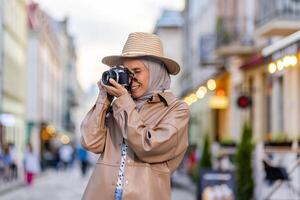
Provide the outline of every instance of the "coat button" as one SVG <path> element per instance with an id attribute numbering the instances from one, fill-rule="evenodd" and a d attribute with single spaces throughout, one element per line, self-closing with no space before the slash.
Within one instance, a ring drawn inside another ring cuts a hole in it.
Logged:
<path id="1" fill-rule="evenodd" d="M 130 160 L 128 158 L 127 162 L 130 163 Z"/>
<path id="2" fill-rule="evenodd" d="M 128 184 L 128 180 L 126 180 L 125 183 Z"/>

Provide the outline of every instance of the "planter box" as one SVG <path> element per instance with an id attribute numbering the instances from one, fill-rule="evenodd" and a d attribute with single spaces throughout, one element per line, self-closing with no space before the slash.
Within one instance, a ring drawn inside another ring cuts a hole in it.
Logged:
<path id="1" fill-rule="evenodd" d="M 235 147 L 238 145 L 234 142 L 226 142 L 224 143 L 220 142 L 219 145 L 220 143 L 220 147 L 224 148 L 228 148 Z"/>
<path id="2" fill-rule="evenodd" d="M 267 147 L 291 147 L 293 142 L 291 141 L 282 142 L 268 141 L 269 142 L 264 142 L 264 146 Z"/>

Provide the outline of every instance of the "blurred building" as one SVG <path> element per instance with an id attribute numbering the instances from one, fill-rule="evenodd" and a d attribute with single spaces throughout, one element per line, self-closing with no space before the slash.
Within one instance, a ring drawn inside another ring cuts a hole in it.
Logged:
<path id="1" fill-rule="evenodd" d="M 154 31 L 155 34 L 159 35 L 164 45 L 164 52 L 166 56 L 172 58 L 177 61 L 182 68 L 178 75 L 174 76 L 171 76 L 171 89 L 176 96 L 180 96 L 182 92 L 181 86 L 181 82 L 180 82 L 182 74 L 183 68 L 185 68 L 182 61 L 183 57 L 182 55 L 183 51 L 183 19 L 181 11 L 169 10 L 163 10 L 161 15 L 159 19 L 157 20 L 156 25 Z"/>
<path id="2" fill-rule="evenodd" d="M 1 51 L 0 58 L 1 77 L 0 80 L 0 103 L 0 120 L 1 124 L 0 139 L 0 147 L 2 147 L 9 142 L 15 143 L 17 150 L 17 155 L 20 159 L 19 162 L 22 158 L 22 151 L 24 146 L 26 129 L 25 128 L 25 116 L 26 112 L 25 108 L 26 94 L 26 85 L 24 84 L 26 80 L 27 60 L 27 13 L 26 0 L 2 0 L 0 3 L 1 7 L 0 16 L 1 20 L 0 21 L 0 47 Z"/>
<path id="3" fill-rule="evenodd" d="M 4 45 L 3 30 L 3 9 L 4 11 L 3 5 L 3 1 L 1 0 L 0 3 L 0 14 L 1 12 L 0 19 L 0 92 L 0 102 L 1 110 L 2 108 L 2 100 L 3 96 L 2 92 L 3 84 L 3 67 L 4 69 L 3 62 L 3 49 Z M 0 133 L 0 144 L 1 148 L 3 147 L 4 139 L 4 134 L 1 126 Z"/>
<path id="4" fill-rule="evenodd" d="M 33 142 L 35 146 L 42 154 L 49 151 L 55 151 L 61 143 L 69 143 L 75 130 L 75 123 L 73 117 L 73 111 L 78 103 L 77 92 L 81 90 L 76 77 L 76 54 L 73 40 L 68 31 L 68 20 L 58 21 L 54 19 L 45 12 L 35 3 L 28 4 L 28 16 L 29 28 L 28 45 L 27 102 L 27 140 Z"/>
<path id="5" fill-rule="evenodd" d="M 223 0 L 203 1 L 187 0 L 184 12 L 184 40 L 185 44 L 184 61 L 186 67 L 182 84 L 185 91 L 182 95 L 184 99 L 191 107 L 191 137 L 195 143 L 201 144 L 201 136 L 195 136 L 209 133 L 213 139 L 221 144 L 228 141 L 239 142 L 242 129 L 242 125 L 247 122 L 251 125 L 256 145 L 254 157 L 255 199 L 263 199 L 270 190 L 270 185 L 264 184 L 265 173 L 262 160 L 268 155 L 272 156 L 274 164 L 280 164 L 279 159 L 285 163 L 294 163 L 298 159 L 291 145 L 279 150 L 270 144 L 280 145 L 280 141 L 288 143 L 300 137 L 299 117 L 300 109 L 300 96 L 299 88 L 300 84 L 299 49 L 300 2 L 292 0 L 263 0 L 259 1 L 245 0 Z M 274 197 L 285 199 L 294 198 L 293 193 L 286 197 L 287 188 L 277 191 Z M 299 187 L 299 180 L 294 175 L 291 179 L 291 183 Z M 214 90 L 209 90 L 210 85 L 215 85 Z M 221 151 L 230 154 L 235 152 Z"/>
<path id="6" fill-rule="evenodd" d="M 87 91 L 83 92 L 79 95 L 80 100 L 80 104 L 79 108 L 75 111 L 75 118 L 78 123 L 76 123 L 76 139 L 79 144 L 81 135 L 80 129 L 80 126 L 83 119 L 96 102 L 96 99 L 99 92 L 99 90 L 96 84 L 92 85 L 91 85 L 89 89 Z"/>
<path id="7" fill-rule="evenodd" d="M 65 108 L 64 112 L 63 125 L 64 129 L 69 131 L 69 132 L 73 134 L 76 130 L 76 125 L 77 123 L 75 119 L 75 111 L 79 105 L 80 100 L 80 96 L 81 96 L 83 92 L 77 78 L 77 67 L 76 63 L 77 59 L 76 54 L 76 47 L 74 46 L 74 42 L 73 38 L 69 36 L 68 32 L 65 29 L 66 33 L 65 32 L 64 36 L 68 36 L 67 39 L 66 37 L 68 46 L 66 55 L 67 55 L 65 71 L 64 73 L 65 75 L 64 81 L 65 89 L 64 108 Z M 66 28 L 68 24 L 66 20 L 66 24 L 65 26 Z"/>
<path id="8" fill-rule="evenodd" d="M 184 17 L 185 21 L 184 28 L 185 47 L 184 56 L 184 65 L 187 66 L 184 70 L 182 80 L 182 84 L 184 89 L 181 95 L 186 97 L 190 97 L 195 103 L 189 105 L 193 106 L 191 110 L 192 114 L 191 119 L 190 135 L 191 143 L 201 144 L 201 139 L 204 134 L 214 134 L 216 138 L 219 138 L 218 134 L 213 133 L 216 128 L 213 126 L 217 123 L 214 119 L 216 114 L 210 105 L 211 99 L 215 96 L 217 91 L 215 78 L 219 77 L 222 81 L 224 77 L 223 63 L 216 57 L 215 51 L 217 40 L 216 28 L 217 20 L 217 1 L 186 1 L 184 12 Z M 220 112 L 226 108 L 220 108 Z M 209 89 L 207 86 L 208 82 L 210 85 Z M 227 97 L 219 97 L 223 99 Z M 200 101 L 194 101 L 198 99 Z"/>
<path id="9" fill-rule="evenodd" d="M 1 12 L 0 19 L 0 91 L 2 91 L 3 83 L 3 52 L 3 46 L 4 48 L 3 41 L 4 41 L 3 38 L 3 9 L 4 11 L 3 4 L 3 0 L 1 0 L 0 3 L 0 14 Z M 2 133 L 1 131 L 0 143 L 1 141 L 0 145 L 2 146 L 3 140 Z M 0 92 L 0 102 L 2 102 L 2 92 Z M 3 104 L 1 103 L 0 103 L 1 106 Z"/>

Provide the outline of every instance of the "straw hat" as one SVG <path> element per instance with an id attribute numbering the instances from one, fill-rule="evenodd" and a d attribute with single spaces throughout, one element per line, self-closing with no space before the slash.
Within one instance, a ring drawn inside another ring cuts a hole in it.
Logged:
<path id="1" fill-rule="evenodd" d="M 102 59 L 102 62 L 110 67 L 121 64 L 123 58 L 131 58 L 146 57 L 150 57 L 158 60 L 164 63 L 166 68 L 170 74 L 175 75 L 180 71 L 180 67 L 178 63 L 175 61 L 171 59 L 164 56 L 163 49 L 163 45 L 160 39 L 157 35 L 141 32 L 136 32 L 129 34 L 129 35 L 125 44 L 121 55 L 117 55 L 107 56 Z"/>

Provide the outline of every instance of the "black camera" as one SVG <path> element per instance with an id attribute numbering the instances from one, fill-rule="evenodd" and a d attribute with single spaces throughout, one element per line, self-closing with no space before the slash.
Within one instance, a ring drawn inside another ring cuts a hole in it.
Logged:
<path id="1" fill-rule="evenodd" d="M 111 68 L 111 69 L 104 72 L 103 72 L 102 76 L 102 80 L 103 84 L 108 85 L 112 85 L 109 83 L 109 79 L 111 78 L 117 82 L 122 85 L 128 90 L 130 89 L 131 80 L 132 76 L 132 73 L 126 68 L 122 66 L 115 66 Z"/>

